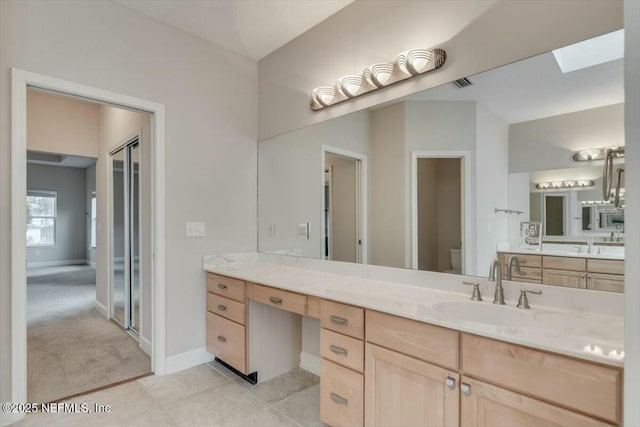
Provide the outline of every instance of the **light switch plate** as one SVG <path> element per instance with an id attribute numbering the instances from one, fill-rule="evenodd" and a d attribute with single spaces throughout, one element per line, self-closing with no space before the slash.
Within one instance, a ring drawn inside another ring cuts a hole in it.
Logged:
<path id="1" fill-rule="evenodd" d="M 186 236 L 189 237 L 200 237 L 205 236 L 205 223 L 201 222 L 187 222 L 186 225 Z"/>
<path id="2" fill-rule="evenodd" d="M 275 224 L 269 224 L 268 229 L 268 236 L 271 237 L 275 237 L 276 232 L 275 228 Z"/>
<path id="3" fill-rule="evenodd" d="M 300 238 L 304 238 L 309 239 L 310 235 L 310 223 L 299 223 L 297 227 L 297 237 Z"/>

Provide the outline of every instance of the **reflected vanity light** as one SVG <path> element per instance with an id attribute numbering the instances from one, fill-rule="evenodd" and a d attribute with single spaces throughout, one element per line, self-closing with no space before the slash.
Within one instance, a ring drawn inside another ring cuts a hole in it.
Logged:
<path id="1" fill-rule="evenodd" d="M 334 86 L 322 86 L 311 90 L 311 110 L 317 111 L 330 106 L 420 75 L 440 68 L 446 62 L 446 52 L 442 49 L 434 48 L 432 49 L 413 49 L 405 51 L 397 55 L 395 62 L 374 64 L 365 69 L 361 75 L 347 75 L 337 80 Z"/>
<path id="2" fill-rule="evenodd" d="M 582 188 L 591 187 L 595 184 L 593 180 L 567 180 L 565 181 L 541 182 L 536 184 L 536 189 L 547 190 L 563 189 L 572 188 Z"/>
<path id="3" fill-rule="evenodd" d="M 613 157 L 620 157 L 624 156 L 624 147 L 607 147 L 605 148 L 589 149 L 578 151 L 573 154 L 573 160 L 579 162 L 584 161 L 605 160 L 608 149 L 612 151 Z"/>

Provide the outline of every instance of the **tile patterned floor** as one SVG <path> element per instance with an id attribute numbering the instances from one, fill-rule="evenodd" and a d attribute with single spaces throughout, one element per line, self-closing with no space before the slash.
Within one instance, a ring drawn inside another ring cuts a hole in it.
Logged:
<path id="1" fill-rule="evenodd" d="M 87 426 L 134 426 L 173 427 L 190 426 L 267 427 L 321 427 L 319 408 L 319 377 L 299 368 L 260 384 L 253 386 L 219 364 L 213 362 L 170 375 L 161 377 L 152 376 L 87 395 L 71 399 L 67 403 L 88 403 L 90 409 L 96 404 L 111 405 L 110 413 L 77 414 L 71 413 L 45 414 L 31 414 L 13 426 L 17 427 L 38 426 Z"/>

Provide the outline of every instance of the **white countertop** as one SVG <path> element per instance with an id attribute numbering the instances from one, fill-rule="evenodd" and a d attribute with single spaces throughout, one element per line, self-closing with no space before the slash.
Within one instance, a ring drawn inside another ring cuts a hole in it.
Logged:
<path id="1" fill-rule="evenodd" d="M 532 250 L 508 246 L 498 247 L 499 252 L 533 255 L 542 255 L 568 257 L 596 259 L 624 260 L 625 256 L 624 247 L 606 246 L 595 245 L 592 250 L 595 253 L 588 253 L 588 247 L 584 245 L 548 244 L 543 244 L 542 250 Z"/>
<path id="2" fill-rule="evenodd" d="M 203 268 L 207 271 L 248 281 L 359 306 L 448 328 L 615 366 L 624 366 L 623 340 L 623 296 L 599 292 L 569 289 L 504 281 L 506 306 L 492 305 L 493 283 L 476 277 L 463 276 L 325 261 L 283 256 L 250 253 L 246 254 L 225 254 L 203 258 Z M 516 296 L 521 286 L 536 289 L 544 289 L 543 296 L 553 301 L 597 310 L 598 305 L 609 307 L 599 313 L 562 309 L 548 305 L 539 305 L 534 294 L 529 298 L 532 309 L 526 311 L 515 308 Z M 471 287 L 461 286 L 463 280 L 480 281 L 484 302 L 470 302 Z M 389 279 L 396 271 L 398 280 Z M 420 284 L 406 283 L 419 279 Z"/>

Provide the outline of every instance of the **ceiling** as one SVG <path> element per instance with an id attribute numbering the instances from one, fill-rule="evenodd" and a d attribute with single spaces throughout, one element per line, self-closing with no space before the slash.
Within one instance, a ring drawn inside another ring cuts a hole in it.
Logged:
<path id="1" fill-rule="evenodd" d="M 34 164 L 63 167 L 86 168 L 96 163 L 96 159 L 88 157 L 59 154 L 47 153 L 32 151 L 28 150 L 27 153 L 27 163 Z"/>
<path id="2" fill-rule="evenodd" d="M 202 0 L 198 1 L 180 0 L 113 0 L 120 4 L 157 20 L 253 59 L 259 60 L 324 20 L 349 4 L 354 0 Z"/>
<path id="3" fill-rule="evenodd" d="M 562 72 L 552 53 L 548 52 L 540 55 L 468 77 L 474 85 L 460 89 L 450 83 L 409 96 L 404 100 L 443 101 L 478 101 L 495 114 L 510 124 L 539 119 L 624 102 L 623 58 L 567 73 Z"/>

